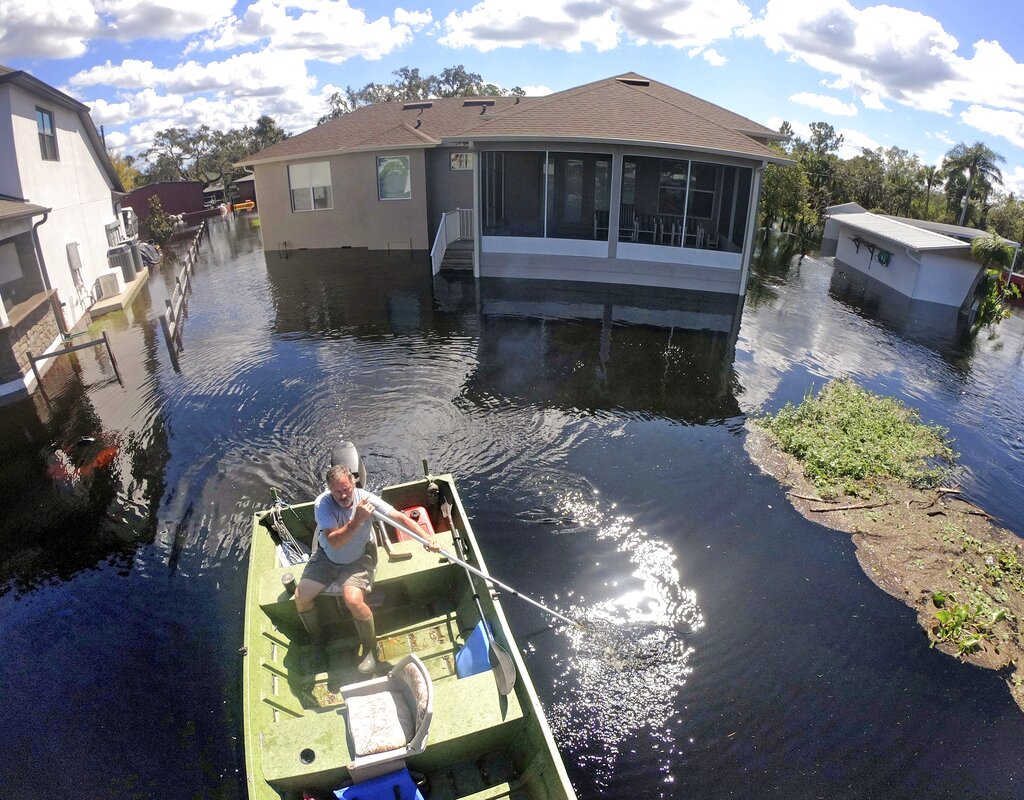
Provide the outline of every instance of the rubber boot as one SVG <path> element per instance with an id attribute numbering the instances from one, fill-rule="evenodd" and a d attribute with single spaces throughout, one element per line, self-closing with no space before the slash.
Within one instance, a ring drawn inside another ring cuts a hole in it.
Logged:
<path id="1" fill-rule="evenodd" d="M 322 642 L 323 636 L 323 630 L 321 624 L 318 610 L 315 604 L 309 610 L 303 611 L 298 611 L 299 617 L 309 636 L 310 642 L 314 644 L 318 644 Z"/>
<path id="2" fill-rule="evenodd" d="M 309 661 L 306 668 L 317 674 L 327 671 L 328 667 L 327 655 L 323 646 L 323 629 L 320 621 L 319 612 L 315 604 L 308 611 L 298 611 L 298 615 L 309 637 L 311 647 L 309 651 Z"/>
<path id="3" fill-rule="evenodd" d="M 360 674 L 367 675 L 374 673 L 377 666 L 376 654 L 377 650 L 377 645 L 375 633 L 375 622 L 372 615 L 366 620 L 353 619 L 363 650 L 364 656 L 357 666 L 357 670 Z"/>

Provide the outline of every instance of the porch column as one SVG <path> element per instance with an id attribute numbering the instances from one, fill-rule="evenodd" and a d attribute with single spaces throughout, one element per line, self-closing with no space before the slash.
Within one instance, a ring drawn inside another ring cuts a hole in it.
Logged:
<path id="1" fill-rule="evenodd" d="M 621 150 L 612 153 L 611 185 L 608 230 L 608 258 L 614 260 L 617 256 L 617 249 L 620 215 L 622 175 L 623 169 L 623 156 Z"/>
<path id="2" fill-rule="evenodd" d="M 480 262 L 482 231 L 480 172 L 481 151 L 470 142 L 469 146 L 473 155 L 472 163 L 473 197 L 473 274 L 476 279 L 480 279 Z"/>
<path id="3" fill-rule="evenodd" d="M 749 205 L 749 209 L 743 248 L 739 295 L 745 296 L 755 236 L 757 229 L 760 194 L 760 186 L 765 164 L 763 163 L 754 169 Z"/>

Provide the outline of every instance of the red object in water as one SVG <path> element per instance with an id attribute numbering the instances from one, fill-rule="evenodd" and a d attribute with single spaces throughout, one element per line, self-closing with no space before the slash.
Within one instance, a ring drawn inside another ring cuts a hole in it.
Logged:
<path id="1" fill-rule="evenodd" d="M 403 509 L 401 511 L 419 524 L 431 537 L 435 532 L 429 515 L 425 507 L 421 506 L 416 506 Z M 411 540 L 412 537 L 400 530 L 401 529 L 395 529 L 399 540 Z"/>

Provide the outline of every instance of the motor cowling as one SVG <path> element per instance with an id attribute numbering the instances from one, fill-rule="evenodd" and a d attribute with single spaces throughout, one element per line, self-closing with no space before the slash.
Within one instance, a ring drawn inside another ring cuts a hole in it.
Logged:
<path id="1" fill-rule="evenodd" d="M 365 486 L 367 475 L 357 449 L 353 442 L 346 440 L 342 440 L 335 445 L 331 454 L 331 465 L 345 465 L 353 475 L 355 486 L 361 488 Z"/>

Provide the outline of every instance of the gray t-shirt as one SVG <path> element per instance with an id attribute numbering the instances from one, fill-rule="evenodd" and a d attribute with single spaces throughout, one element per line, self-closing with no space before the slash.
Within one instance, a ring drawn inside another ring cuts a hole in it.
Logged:
<path id="1" fill-rule="evenodd" d="M 330 560 L 337 564 L 350 564 L 359 559 L 365 551 L 367 544 L 373 540 L 372 517 L 367 519 L 351 538 L 341 547 L 334 547 L 329 543 L 325 532 L 346 525 L 354 514 L 355 506 L 364 499 L 369 501 L 382 514 L 389 515 L 395 511 L 394 507 L 368 491 L 361 489 L 354 489 L 352 507 L 346 509 L 336 502 L 328 489 L 323 492 L 315 501 L 314 509 L 315 519 L 320 529 L 319 543 Z"/>

